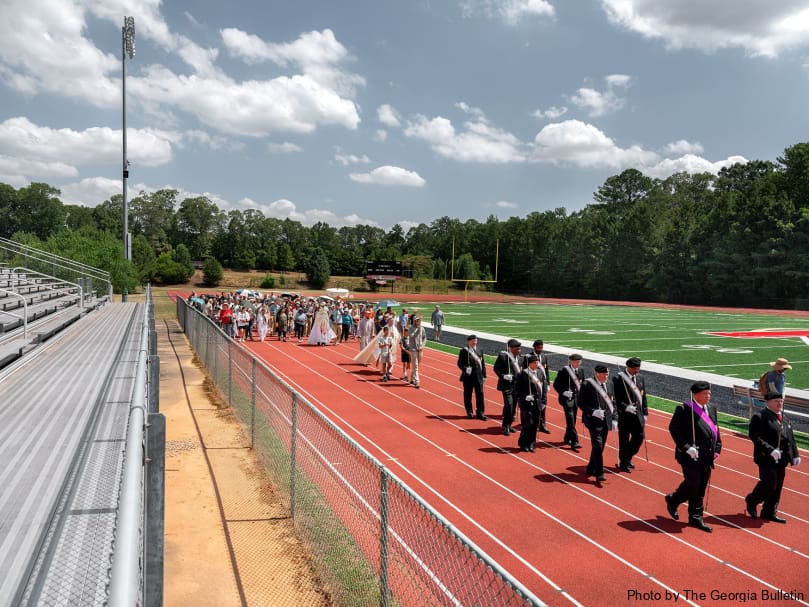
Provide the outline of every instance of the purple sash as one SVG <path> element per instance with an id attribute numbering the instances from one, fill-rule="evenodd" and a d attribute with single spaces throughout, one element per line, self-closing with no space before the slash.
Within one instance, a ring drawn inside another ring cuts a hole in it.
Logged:
<path id="1" fill-rule="evenodd" d="M 707 412 L 699 405 L 693 401 L 690 401 L 685 404 L 691 407 L 693 411 L 695 411 L 706 424 L 710 429 L 713 433 L 714 441 L 718 441 L 718 431 L 717 427 Z"/>

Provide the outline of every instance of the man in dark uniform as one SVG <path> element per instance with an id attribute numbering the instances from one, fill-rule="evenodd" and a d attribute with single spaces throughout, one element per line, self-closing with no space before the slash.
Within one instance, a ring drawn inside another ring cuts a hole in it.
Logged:
<path id="1" fill-rule="evenodd" d="M 569 363 L 558 372 L 552 386 L 558 395 L 558 400 L 565 414 L 566 429 L 563 442 L 570 445 L 572 449 L 580 449 L 580 445 L 576 428 L 577 408 L 578 395 L 581 387 L 581 383 L 584 379 L 584 374 L 580 367 L 582 355 L 574 353 L 569 356 Z"/>
<path id="2" fill-rule="evenodd" d="M 477 349 L 477 335 L 468 335 L 467 340 L 467 346 L 460 350 L 456 366 L 461 370 L 460 380 L 463 384 L 463 396 L 466 413 L 468 418 L 473 418 L 472 401 L 472 393 L 474 390 L 476 402 L 476 417 L 481 420 L 487 419 L 484 413 L 484 402 L 483 387 L 486 377 L 486 370 L 482 352 Z"/>
<path id="3" fill-rule="evenodd" d="M 539 411 L 539 424 L 538 428 L 540 432 L 550 434 L 546 424 L 546 409 L 549 383 L 548 357 L 544 352 L 544 343 L 542 339 L 537 339 L 532 344 L 533 350 L 532 354 L 536 356 L 539 362 L 537 372 L 542 384 L 542 405 Z M 523 367 L 527 366 L 526 358 L 531 354 L 523 356 Z"/>
<path id="4" fill-rule="evenodd" d="M 618 415 L 619 456 L 618 467 L 621 471 L 629 473 L 634 466 L 632 459 L 638 452 L 643 443 L 645 436 L 644 432 L 648 409 L 644 378 L 640 376 L 641 360 L 635 356 L 626 360 L 626 370 L 613 377 L 613 387 Z"/>
<path id="5" fill-rule="evenodd" d="M 503 397 L 503 411 L 502 422 L 503 434 L 507 436 L 514 431 L 512 427 L 516 413 L 515 390 L 516 380 L 522 370 L 519 358 L 521 343 L 515 339 L 510 339 L 507 343 L 507 350 L 500 352 L 495 361 L 493 369 L 498 378 L 496 389 L 501 392 Z"/>
<path id="6" fill-rule="evenodd" d="M 665 496 L 667 511 L 676 520 L 680 519 L 676 508 L 683 502 L 688 502 L 688 525 L 709 533 L 713 529 L 703 521 L 704 498 L 710 479 L 715 460 L 721 452 L 721 440 L 717 423 L 717 412 L 715 407 L 708 404 L 711 396 L 710 383 L 703 381 L 697 381 L 691 387 L 692 399 L 676 408 L 669 425 L 669 431 L 675 443 L 675 459 L 681 466 L 684 479 L 675 491 Z"/>
<path id="7" fill-rule="evenodd" d="M 616 429 L 618 420 L 614 421 L 615 410 L 613 402 L 612 386 L 607 381 L 609 374 L 607 367 L 599 364 L 594 367 L 594 378 L 588 378 L 582 384 L 579 399 L 579 406 L 582 411 L 582 419 L 589 432 L 591 439 L 591 453 L 587 468 L 587 475 L 595 476 L 598 482 L 606 480 L 603 465 L 603 452 L 607 441 L 608 431 Z"/>
<path id="8" fill-rule="evenodd" d="M 534 452 L 541 409 L 545 407 L 542 401 L 543 386 L 539 376 L 540 372 L 538 357 L 534 354 L 529 354 L 524 357 L 524 368 L 517 377 L 515 393 L 520 408 L 521 426 L 518 445 L 522 451 Z"/>
<path id="9" fill-rule="evenodd" d="M 788 521 L 776 515 L 784 481 L 787 464 L 797 466 L 801 462 L 790 421 L 783 416 L 783 394 L 772 392 L 765 395 L 765 408 L 753 415 L 749 424 L 749 437 L 754 443 L 754 461 L 759 467 L 759 481 L 750 494 L 746 496 L 746 510 L 752 518 L 757 518 L 757 504 L 763 503 L 761 518 L 771 521 L 784 524 Z"/>

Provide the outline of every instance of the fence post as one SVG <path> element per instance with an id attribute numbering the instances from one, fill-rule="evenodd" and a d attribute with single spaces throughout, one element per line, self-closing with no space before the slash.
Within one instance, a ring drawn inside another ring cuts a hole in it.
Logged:
<path id="1" fill-rule="evenodd" d="M 257 372 L 257 361 L 254 356 L 252 359 L 252 370 L 251 393 L 251 449 L 253 449 L 255 444 L 256 409 L 256 400 L 257 390 L 256 386 Z"/>
<path id="2" fill-rule="evenodd" d="M 227 401 L 229 405 L 232 404 L 232 344 L 229 339 L 227 342 L 226 340 L 228 355 L 227 396 Z"/>
<path id="3" fill-rule="evenodd" d="M 158 413 L 159 409 L 160 356 L 153 354 L 148 357 L 147 367 L 149 372 L 148 383 L 148 394 L 147 399 L 149 413 Z M 150 330 L 150 338 L 153 333 L 157 334 Z"/>
<path id="4" fill-rule="evenodd" d="M 296 484 L 297 468 L 296 464 L 297 452 L 297 428 L 298 406 L 297 393 L 292 393 L 292 417 L 291 440 L 291 468 L 290 472 L 291 476 L 290 495 L 290 516 L 294 522 L 295 517 L 296 495 Z"/>
<path id="5" fill-rule="evenodd" d="M 146 525 L 144 542 L 145 560 L 144 589 L 144 607 L 163 607 L 163 598 L 165 491 L 165 450 L 166 428 L 165 415 L 158 413 L 149 413 L 148 420 L 146 479 Z"/>
<path id="6" fill-rule="evenodd" d="M 389 603 L 389 592 L 390 592 L 388 580 L 389 570 L 388 566 L 389 548 L 388 523 L 388 472 L 383 466 L 380 470 L 380 489 L 381 493 L 380 508 L 380 603 L 381 607 L 387 607 Z"/>

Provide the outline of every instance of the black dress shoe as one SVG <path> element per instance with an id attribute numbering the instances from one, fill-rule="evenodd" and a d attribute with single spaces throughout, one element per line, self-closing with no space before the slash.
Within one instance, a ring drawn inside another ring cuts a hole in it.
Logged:
<path id="1" fill-rule="evenodd" d="M 477 414 L 476 417 L 479 420 L 485 421 L 487 420 L 487 416 L 483 414 Z"/>
<path id="2" fill-rule="evenodd" d="M 535 453 L 535 448 L 533 445 L 528 447 L 528 450 L 533 453 L 534 451 Z"/>
<path id="3" fill-rule="evenodd" d="M 520 449 L 523 452 L 530 452 L 530 451 L 529 447 L 524 447 L 526 446 L 520 447 Z"/>
<path id="4" fill-rule="evenodd" d="M 628 464 L 627 462 L 627 467 L 631 468 L 632 469 L 636 468 L 635 467 L 635 465 L 630 462 Z"/>
<path id="5" fill-rule="evenodd" d="M 754 504 L 746 500 L 746 507 L 745 509 L 748 514 L 751 518 L 756 519 L 757 517 L 756 504 Z"/>
<path id="6" fill-rule="evenodd" d="M 674 503 L 671 493 L 667 495 L 665 495 L 665 500 L 668 512 L 671 517 L 675 520 L 679 520 L 679 516 L 677 510 L 678 505 Z"/>
<path id="7" fill-rule="evenodd" d="M 506 437 L 507 436 L 510 434 L 510 430 L 509 427 L 504 427 L 503 429 L 503 433 Z"/>
<path id="8" fill-rule="evenodd" d="M 468 419 L 473 419 L 474 417 L 474 416 L 471 412 L 467 412 L 466 416 L 467 416 Z"/>
<path id="9" fill-rule="evenodd" d="M 546 426 L 541 426 L 539 430 L 541 432 L 546 434 L 550 434 L 550 432 Z"/>
<path id="10" fill-rule="evenodd" d="M 631 468 L 626 464 L 619 464 L 618 467 L 619 470 L 626 473 L 630 473 L 631 475 Z"/>
<path id="11" fill-rule="evenodd" d="M 599 474 L 596 478 L 597 482 L 601 482 L 606 480 L 606 476 L 603 474 Z"/>
<path id="12" fill-rule="evenodd" d="M 786 519 L 780 517 L 775 514 L 772 514 L 768 515 L 762 515 L 762 518 L 768 521 L 784 524 L 788 523 L 787 522 Z"/>
<path id="13" fill-rule="evenodd" d="M 572 449 L 576 450 L 581 448 L 581 444 L 577 441 L 570 444 L 571 448 Z"/>
<path id="14" fill-rule="evenodd" d="M 702 518 L 690 518 L 688 524 L 690 526 L 696 528 L 702 531 L 710 533 L 714 529 L 706 524 L 705 524 Z"/>

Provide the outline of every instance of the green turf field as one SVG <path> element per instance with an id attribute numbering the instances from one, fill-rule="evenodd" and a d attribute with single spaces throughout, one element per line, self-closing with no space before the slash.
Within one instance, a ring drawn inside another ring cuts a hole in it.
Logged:
<path id="1" fill-rule="evenodd" d="M 798 337 L 782 338 L 741 338 L 707 335 L 708 332 L 749 331 L 757 329 L 804 330 L 809 334 L 809 318 L 797 318 L 786 316 L 603 305 L 503 304 L 478 303 L 455 304 L 443 303 L 446 324 L 467 329 L 471 332 L 480 331 L 518 338 L 527 346 L 537 337 L 566 351 L 584 350 L 622 357 L 638 356 L 645 361 L 718 374 L 745 380 L 757 379 L 776 357 L 788 358 L 794 369 L 787 372 L 787 387 L 808 390 L 809 386 L 809 346 Z M 419 302 L 415 306 L 422 309 L 427 326 L 432 306 Z"/>

